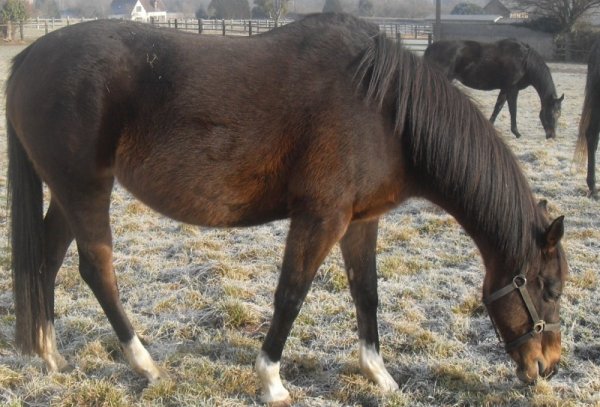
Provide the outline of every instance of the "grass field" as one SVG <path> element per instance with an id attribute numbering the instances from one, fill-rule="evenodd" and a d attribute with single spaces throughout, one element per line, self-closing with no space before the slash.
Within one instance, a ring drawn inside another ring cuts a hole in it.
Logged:
<path id="1" fill-rule="evenodd" d="M 499 344 L 480 300 L 484 269 L 475 245 L 450 216 L 424 201 L 412 201 L 385 216 L 381 222 L 378 256 L 382 353 L 390 372 L 402 389 L 393 395 L 382 394 L 359 373 L 356 322 L 339 251 L 336 247 L 321 268 L 288 340 L 282 363 L 282 377 L 297 406 L 440 406 L 467 405 L 600 406 L 600 296 L 598 267 L 600 254 L 600 203 L 586 198 L 585 173 L 574 165 L 572 159 L 584 89 L 586 67 L 582 65 L 551 64 L 559 94 L 565 93 L 557 140 L 546 141 L 538 118 L 539 98 L 530 87 L 519 98 L 519 126 L 524 138 L 517 140 L 510 134 L 507 109 L 500 114 L 495 127 L 517 155 L 537 197 L 549 199 L 551 215 L 566 215 L 565 247 L 571 272 L 562 301 L 563 357 L 559 372 L 552 380 L 525 387 L 515 378 L 513 365 Z M 151 388 L 126 365 L 117 340 L 92 293 L 78 276 L 76 253 L 72 247 L 57 280 L 56 325 L 61 353 L 76 367 L 71 372 L 47 374 L 40 359 L 20 356 L 13 346 L 14 315 L 9 266 L 6 199 L 6 126 L 0 119 L 0 405 L 65 406 L 199 406 L 248 406 L 258 402 L 259 384 L 252 365 L 268 327 L 288 222 L 277 222 L 260 227 L 225 230 L 199 228 L 182 225 L 155 214 L 118 187 L 113 195 L 112 222 L 115 241 L 115 263 L 123 302 L 139 334 L 161 367 L 168 371 L 171 379 Z M 3 90 L 10 59 L 21 47 L 0 47 L 0 86 Z M 489 116 L 497 93 L 468 91 Z M 4 100 L 2 96 L 0 114 L 4 117 Z"/>

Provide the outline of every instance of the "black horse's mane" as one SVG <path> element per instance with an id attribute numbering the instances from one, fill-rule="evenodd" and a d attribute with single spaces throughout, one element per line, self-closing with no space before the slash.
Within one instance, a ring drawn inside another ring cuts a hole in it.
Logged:
<path id="1" fill-rule="evenodd" d="M 381 34 L 364 53 L 356 74 L 359 87 L 363 89 L 368 100 L 381 106 L 391 103 L 396 108 L 395 133 L 404 140 L 406 162 L 411 164 L 423 185 L 432 185 L 446 200 L 450 207 L 463 214 L 463 226 L 473 228 L 489 237 L 492 246 L 514 260 L 515 274 L 535 251 L 534 247 L 541 233 L 544 221 L 535 203 L 528 184 L 513 154 L 496 133 L 493 127 L 467 97 L 454 87 L 440 74 L 423 63 L 420 58 L 399 47 Z"/>

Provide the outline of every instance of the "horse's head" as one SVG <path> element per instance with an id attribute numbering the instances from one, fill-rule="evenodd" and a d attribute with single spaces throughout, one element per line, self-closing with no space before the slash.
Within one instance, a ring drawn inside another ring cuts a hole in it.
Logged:
<path id="1" fill-rule="evenodd" d="M 557 98 L 551 96 L 547 98 L 543 101 L 542 106 L 540 113 L 540 119 L 546 133 L 546 138 L 548 139 L 556 137 L 556 125 L 559 118 L 561 114 L 561 104 L 564 98 L 564 93 L 561 97 Z"/>
<path id="2" fill-rule="evenodd" d="M 560 305 L 559 301 L 566 280 L 568 267 L 560 241 L 563 235 L 563 217 L 559 217 L 552 222 L 547 222 L 545 228 L 537 235 L 536 252 L 521 270 L 509 271 L 501 269 L 506 266 L 501 259 L 487 271 L 483 294 L 490 316 L 500 338 L 504 341 L 507 351 L 517 365 L 517 375 L 523 382 L 531 383 L 539 377 L 551 377 L 557 370 L 561 352 L 561 341 L 559 311 Z M 537 209 L 545 212 L 545 200 Z"/>

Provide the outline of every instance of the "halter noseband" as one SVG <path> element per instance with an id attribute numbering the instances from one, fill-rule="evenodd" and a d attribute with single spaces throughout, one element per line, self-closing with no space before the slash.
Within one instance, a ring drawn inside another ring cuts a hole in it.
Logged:
<path id="1" fill-rule="evenodd" d="M 488 298 L 483 299 L 489 314 L 489 305 L 499 299 L 509 294 L 514 290 L 518 290 L 525 304 L 526 308 L 533 323 L 532 329 L 511 342 L 506 343 L 503 339 L 501 334 L 498 329 L 490 313 L 490 317 L 492 324 L 501 343 L 505 342 L 505 348 L 507 352 L 515 348 L 544 331 L 560 331 L 560 323 L 546 323 L 544 320 L 540 319 L 535 307 L 526 287 L 527 280 L 525 274 L 521 273 L 514 277 L 512 283 L 502 288 L 491 294 Z"/>

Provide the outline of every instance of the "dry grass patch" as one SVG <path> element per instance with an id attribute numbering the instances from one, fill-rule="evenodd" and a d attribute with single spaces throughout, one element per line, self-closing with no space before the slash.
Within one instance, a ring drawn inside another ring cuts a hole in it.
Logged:
<path id="1" fill-rule="evenodd" d="M 458 349 L 457 344 L 451 343 L 449 339 L 441 336 L 433 332 L 411 324 L 394 324 L 394 329 L 402 337 L 398 338 L 401 347 L 404 352 L 412 352 L 426 354 L 434 358 L 447 358 L 455 355 Z"/>
<path id="2" fill-rule="evenodd" d="M 440 380 L 448 390 L 465 391 L 484 391 L 485 387 L 483 384 L 479 375 L 472 372 L 468 371 L 464 365 L 454 363 L 452 364 L 441 364 L 433 368 L 433 375 Z"/>
<path id="3" fill-rule="evenodd" d="M 132 405 L 132 401 L 123 390 L 110 381 L 103 379 L 89 379 L 78 383 L 74 383 L 74 386 L 69 388 L 67 392 L 62 397 L 53 399 L 52 405 L 59 407 L 79 407 L 83 406 L 96 407 L 128 407 Z"/>
<path id="4" fill-rule="evenodd" d="M 406 259 L 405 256 L 399 255 L 387 255 L 389 256 L 384 256 L 380 262 L 378 270 L 380 276 L 386 279 L 392 279 L 398 276 L 411 276 L 430 269 L 431 265 L 426 261 L 418 259 Z"/>
<path id="5" fill-rule="evenodd" d="M 345 270 L 337 264 L 330 264 L 332 265 L 324 266 L 320 269 L 316 279 L 315 280 L 316 283 L 321 283 L 326 290 L 335 293 L 343 292 L 348 290 L 348 282 Z"/>
<path id="6" fill-rule="evenodd" d="M 10 388 L 21 385 L 25 381 L 25 376 L 21 373 L 13 370 L 6 366 L 0 365 L 0 388 Z"/>
<path id="7" fill-rule="evenodd" d="M 423 235 L 424 233 L 429 239 L 433 235 L 442 233 L 453 228 L 457 227 L 457 222 L 451 217 L 445 214 L 445 216 L 430 218 L 426 219 L 418 228 L 419 233 Z"/>
<path id="8" fill-rule="evenodd" d="M 590 290 L 598 288 L 598 275 L 596 270 L 587 269 L 577 274 L 571 273 L 569 276 L 569 283 L 573 284 L 576 287 L 584 289 L 590 289 Z"/>
<path id="9" fill-rule="evenodd" d="M 465 299 L 460 303 L 452 308 L 452 312 L 458 315 L 461 315 L 469 317 L 477 316 L 481 315 L 485 313 L 485 308 L 483 304 L 479 295 L 471 295 Z"/>
<path id="10" fill-rule="evenodd" d="M 256 325 L 260 322 L 260 317 L 256 311 L 249 305 L 237 300 L 226 300 L 220 303 L 219 307 L 223 314 L 223 322 L 225 327 L 234 328 L 239 328 L 250 325 Z"/>

